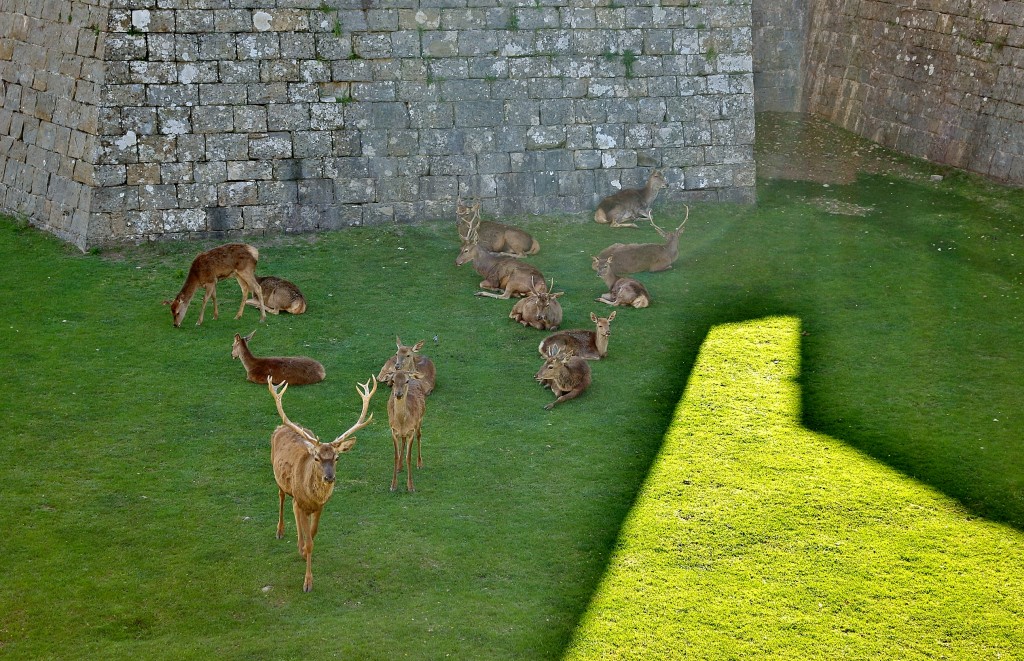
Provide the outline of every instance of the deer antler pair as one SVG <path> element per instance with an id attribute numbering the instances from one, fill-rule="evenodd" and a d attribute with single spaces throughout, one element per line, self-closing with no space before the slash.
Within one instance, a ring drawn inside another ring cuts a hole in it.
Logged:
<path id="1" fill-rule="evenodd" d="M 651 224 L 663 239 L 668 237 L 668 233 L 654 223 L 652 214 L 648 214 L 647 217 Z M 683 221 L 676 229 L 673 233 L 680 233 L 683 227 L 686 223 L 688 219 L 689 211 L 688 205 L 685 205 L 685 216 Z"/>
<path id="2" fill-rule="evenodd" d="M 371 423 L 373 416 L 372 411 L 367 418 L 368 407 L 371 399 L 377 388 L 377 381 L 372 376 L 365 384 L 357 383 L 357 390 L 362 401 L 362 410 L 356 423 L 349 429 L 335 439 L 331 444 L 336 444 L 347 439 L 355 432 Z M 309 430 L 290 421 L 283 409 L 282 397 L 288 386 L 287 382 L 283 382 L 277 386 L 273 385 L 272 376 L 267 376 L 268 388 L 275 400 L 277 409 L 284 425 L 288 427 L 297 433 L 308 442 L 314 444 L 320 444 L 319 438 Z M 370 383 L 374 384 L 371 390 Z"/>

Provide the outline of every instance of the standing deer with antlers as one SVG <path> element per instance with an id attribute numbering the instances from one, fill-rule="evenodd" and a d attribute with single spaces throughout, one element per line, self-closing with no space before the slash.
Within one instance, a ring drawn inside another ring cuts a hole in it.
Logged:
<path id="1" fill-rule="evenodd" d="M 497 290 L 503 292 L 499 294 L 486 291 L 478 291 L 475 295 L 508 300 L 511 296 L 520 297 L 529 295 L 536 289 L 548 290 L 542 273 L 536 267 L 511 257 L 505 257 L 490 251 L 480 244 L 476 225 L 474 223 L 463 242 L 461 250 L 455 262 L 458 267 L 472 261 L 474 269 L 485 279 L 478 285 L 483 289 Z"/>
<path id="2" fill-rule="evenodd" d="M 218 281 L 232 276 L 236 278 L 242 290 L 242 301 L 235 319 L 241 318 L 250 291 L 255 293 L 260 311 L 260 321 L 264 322 L 266 317 L 262 290 L 255 276 L 255 269 L 259 254 L 257 248 L 246 244 L 233 243 L 220 246 L 198 254 L 193 260 L 184 285 L 173 300 L 166 300 L 162 303 L 171 307 L 173 326 L 180 327 L 190 305 L 191 300 L 199 287 L 205 288 L 202 308 L 196 325 L 201 325 L 207 303 L 212 296 L 214 307 L 214 318 L 218 319 L 218 306 L 216 294 L 216 285 Z"/>
<path id="3" fill-rule="evenodd" d="M 642 272 L 646 271 L 655 272 L 670 269 L 678 257 L 678 244 L 680 236 L 684 229 L 689 211 L 687 206 L 686 216 L 681 224 L 674 230 L 670 232 L 659 228 L 651 219 L 651 224 L 662 238 L 666 240 L 664 244 L 653 243 L 629 244 L 616 243 L 599 252 L 598 259 L 615 258 L 615 270 L 618 274 Z M 597 261 L 592 267 L 597 268 Z"/>
<path id="4" fill-rule="evenodd" d="M 284 504 L 286 495 L 291 496 L 297 529 L 297 543 L 299 552 L 307 560 L 303 591 L 310 592 L 313 586 L 311 567 L 314 541 L 323 509 L 333 492 L 336 475 L 336 463 L 339 454 L 349 451 L 357 440 L 352 434 L 371 423 L 373 415 L 367 416 L 368 406 L 377 386 L 372 376 L 367 383 L 356 385 L 363 405 L 356 423 L 332 442 L 323 443 L 309 430 L 290 421 L 283 410 L 282 397 L 288 386 L 286 382 L 275 386 L 270 376 L 267 380 L 268 388 L 274 399 L 283 424 L 276 428 L 271 437 L 271 456 L 274 474 L 279 488 L 279 518 L 276 537 L 281 540 L 284 535 Z"/>

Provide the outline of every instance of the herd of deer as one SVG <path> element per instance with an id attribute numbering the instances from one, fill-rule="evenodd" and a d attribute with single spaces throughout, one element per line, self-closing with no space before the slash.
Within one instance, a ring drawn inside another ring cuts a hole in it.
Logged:
<path id="1" fill-rule="evenodd" d="M 297 547 L 306 563 L 303 591 L 312 591 L 312 552 L 321 514 L 334 489 L 337 456 L 351 449 L 356 441 L 355 433 L 373 421 L 368 407 L 379 382 L 392 387 L 387 407 L 394 449 L 391 491 L 397 488 L 399 471 L 406 470 L 406 490 L 413 493 L 412 447 L 416 444 L 416 468 L 422 468 L 421 429 L 427 399 L 436 384 L 436 368 L 429 358 L 419 353 L 423 342 L 405 346 L 396 335 L 396 353 L 386 361 L 376 376 L 356 386 L 363 406 L 355 425 L 331 442 L 322 442 L 312 431 L 289 420 L 281 400 L 289 385 L 313 384 L 325 379 L 324 365 L 307 356 L 256 357 L 248 347 L 254 333 L 234 336 L 231 356 L 240 360 L 251 383 L 266 383 L 282 422 L 271 435 L 271 461 L 279 492 L 278 540 L 284 536 L 284 501 L 291 495 L 297 531 Z M 461 248 L 455 265 L 470 263 L 483 279 L 476 295 L 502 299 L 519 298 L 508 317 L 528 327 L 553 331 L 537 347 L 544 361 L 534 378 L 556 396 L 546 409 L 579 396 L 591 385 L 590 361 L 606 357 L 614 311 L 606 317 L 589 314 L 596 329 L 557 330 L 562 323 L 561 292 L 555 292 L 540 270 L 521 259 L 539 252 L 540 244 L 522 229 L 480 219 L 480 204 L 466 205 L 459 200 L 456 211 Z M 664 239 L 664 243 L 613 244 L 592 259 L 592 266 L 609 290 L 594 300 L 612 306 L 648 307 L 652 298 L 641 282 L 624 274 L 667 270 L 678 257 L 678 244 L 686 219 L 673 231 L 665 231 L 653 223 L 651 205 L 666 182 L 661 172 L 654 170 L 643 189 L 625 189 L 602 200 L 593 220 L 615 227 L 637 227 L 629 220 L 645 218 Z M 234 243 L 203 251 L 193 260 L 184 285 L 174 299 L 163 303 L 171 307 L 173 325 L 180 328 L 195 292 L 203 286 L 205 293 L 197 325 L 201 324 L 208 300 L 213 299 L 215 320 L 218 316 L 216 285 L 219 280 L 235 277 L 242 289 L 242 303 L 234 319 L 240 319 L 247 304 L 258 308 L 263 322 L 267 312 L 301 314 L 306 311 L 306 299 L 293 283 L 273 276 L 257 277 L 255 273 L 259 252 L 254 246 Z"/>

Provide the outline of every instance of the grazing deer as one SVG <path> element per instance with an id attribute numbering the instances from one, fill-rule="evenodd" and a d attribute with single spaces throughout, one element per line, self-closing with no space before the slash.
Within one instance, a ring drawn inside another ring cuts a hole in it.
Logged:
<path id="1" fill-rule="evenodd" d="M 325 379 L 325 371 L 323 365 L 314 359 L 305 356 L 287 357 L 267 357 L 261 358 L 254 356 L 248 347 L 248 343 L 255 334 L 256 330 L 244 337 L 236 333 L 234 337 L 232 352 L 232 359 L 240 359 L 247 372 L 247 378 L 250 382 L 263 384 L 269 379 L 278 383 L 286 381 L 293 385 L 300 385 L 317 383 Z"/>
<path id="2" fill-rule="evenodd" d="M 275 387 L 271 379 L 267 379 L 268 388 L 274 398 L 283 424 L 276 428 L 271 439 L 271 457 L 275 479 L 279 488 L 279 518 L 277 528 L 277 539 L 284 537 L 284 504 L 286 495 L 291 496 L 297 529 L 297 543 L 299 552 L 306 560 L 306 571 L 302 591 L 311 592 L 313 583 L 311 569 L 313 545 L 322 511 L 333 492 L 336 476 L 336 463 L 339 454 L 349 451 L 357 440 L 352 434 L 371 423 L 373 415 L 367 416 L 368 406 L 377 386 L 372 377 L 365 383 L 356 386 L 362 401 L 362 411 L 356 423 L 349 429 L 330 443 L 323 443 L 309 430 L 290 421 L 283 410 L 282 397 L 288 386 L 285 382 Z"/>
<path id="3" fill-rule="evenodd" d="M 435 387 L 436 379 L 436 369 L 430 358 L 418 353 L 424 344 L 422 340 L 411 346 L 402 344 L 400 337 L 396 336 L 396 343 L 397 349 L 396 354 L 390 357 L 384 364 L 376 377 L 377 381 L 391 386 L 395 372 L 399 370 L 414 371 L 418 373 L 418 377 L 425 395 L 430 395 Z"/>
<path id="4" fill-rule="evenodd" d="M 612 227 L 638 227 L 635 223 L 622 222 L 634 218 L 651 219 L 651 207 L 660 190 L 667 185 L 664 175 L 660 170 L 653 170 L 648 179 L 644 188 L 638 189 L 625 189 L 604 198 L 600 203 L 594 215 L 595 223 L 608 224 Z"/>
<path id="5" fill-rule="evenodd" d="M 654 272 L 670 269 L 678 256 L 678 241 L 686 223 L 689 211 L 687 206 L 686 217 L 681 224 L 673 231 L 667 232 L 651 222 L 655 229 L 666 242 L 662 244 L 653 243 L 633 244 L 626 244 L 616 243 L 599 252 L 598 259 L 604 259 L 614 255 L 616 273 L 621 274 L 649 271 Z"/>
<path id="6" fill-rule="evenodd" d="M 392 391 L 388 403 L 388 412 L 394 447 L 394 470 L 390 490 L 396 491 L 398 474 L 404 464 L 407 471 L 407 492 L 414 492 L 411 455 L 413 442 L 417 444 L 417 468 L 423 468 L 421 445 L 421 427 L 426 408 L 426 395 L 418 373 L 400 369 L 394 372 L 392 379 Z"/>
<path id="7" fill-rule="evenodd" d="M 533 290 L 530 295 L 517 301 L 510 312 L 509 317 L 525 326 L 529 326 L 541 330 L 557 330 L 562 320 L 563 315 L 561 305 L 557 299 L 565 292 L 549 293 L 553 288 L 553 278 L 546 291 L 541 290 L 534 285 Z"/>
<path id="8" fill-rule="evenodd" d="M 614 254 L 605 258 L 593 257 L 593 266 L 610 290 L 595 300 L 613 306 L 631 306 L 635 308 L 647 308 L 650 302 L 650 296 L 645 286 L 636 279 L 620 276 L 613 271 Z"/>
<path id="9" fill-rule="evenodd" d="M 543 274 L 536 268 L 515 258 L 501 256 L 482 247 L 478 241 L 479 236 L 475 223 L 462 244 L 462 248 L 455 262 L 458 267 L 471 261 L 474 268 L 484 279 L 480 284 L 481 288 L 501 291 L 501 294 L 485 291 L 477 292 L 476 295 L 508 300 L 512 296 L 520 297 L 527 296 L 535 290 L 534 281 L 540 282 L 535 288 L 546 290 Z"/>
<path id="10" fill-rule="evenodd" d="M 196 325 L 202 324 L 207 303 L 212 296 L 214 307 L 214 318 L 218 319 L 218 307 L 216 293 L 216 285 L 218 281 L 232 276 L 237 279 L 242 291 L 242 301 L 235 319 L 241 318 L 250 291 L 254 292 L 260 305 L 260 322 L 265 321 L 265 312 L 263 308 L 263 293 L 254 273 L 258 258 L 258 250 L 251 245 L 234 243 L 220 246 L 198 254 L 193 261 L 183 287 L 173 300 L 165 300 L 163 304 L 170 305 L 174 327 L 180 327 L 189 307 L 192 298 L 199 286 L 205 288 L 202 308 Z"/>
<path id="11" fill-rule="evenodd" d="M 608 343 L 610 335 L 610 324 L 617 314 L 614 310 L 607 318 L 599 318 L 592 311 L 590 317 L 596 326 L 596 330 L 573 329 L 559 331 L 543 339 L 537 348 L 542 357 L 550 356 L 553 348 L 557 348 L 563 353 L 570 353 L 583 359 L 590 360 L 599 360 L 607 355 Z"/>
<path id="12" fill-rule="evenodd" d="M 556 399 L 544 407 L 549 410 L 559 403 L 578 397 L 590 386 L 592 380 L 590 364 L 584 359 L 556 346 L 548 348 L 548 355 L 543 366 L 536 376 L 537 380 L 551 389 Z"/>
<path id="13" fill-rule="evenodd" d="M 460 198 L 456 206 L 457 226 L 462 243 L 466 242 L 471 228 L 476 227 L 479 234 L 479 241 L 486 249 L 504 256 L 521 257 L 538 253 L 540 249 L 539 243 L 528 233 L 518 228 L 497 222 L 480 220 L 480 202 L 470 205 L 463 204 Z"/>
<path id="14" fill-rule="evenodd" d="M 262 291 L 265 310 L 270 313 L 276 315 L 283 311 L 295 315 L 306 312 L 307 304 L 305 297 L 296 285 L 287 280 L 273 276 L 256 277 Z M 259 308 L 259 302 L 251 298 L 245 302 L 249 305 Z"/>

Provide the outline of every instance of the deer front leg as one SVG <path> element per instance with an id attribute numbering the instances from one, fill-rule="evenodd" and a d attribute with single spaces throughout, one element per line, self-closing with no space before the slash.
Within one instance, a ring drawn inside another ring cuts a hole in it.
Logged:
<path id="1" fill-rule="evenodd" d="M 284 491 L 279 488 L 279 519 L 277 527 L 276 536 L 277 539 L 283 539 L 284 535 L 284 504 L 286 495 Z"/>
<path id="2" fill-rule="evenodd" d="M 214 302 L 214 318 L 217 318 L 216 296 L 215 289 L 215 284 L 206 285 L 204 294 L 203 303 L 196 325 L 201 325 L 203 321 L 206 307 L 212 295 Z"/>
<path id="3" fill-rule="evenodd" d="M 306 556 L 306 540 L 308 537 L 308 531 L 309 521 L 307 515 L 301 511 L 297 503 L 293 497 L 293 509 L 297 530 L 297 547 L 300 554 Z"/>
<path id="4" fill-rule="evenodd" d="M 580 395 L 584 389 L 578 388 L 573 390 L 556 392 L 559 395 L 556 400 L 545 406 L 545 409 L 550 410 L 557 404 L 573 399 Z"/>
<path id="5" fill-rule="evenodd" d="M 392 492 L 396 490 L 397 486 L 397 479 L 398 473 L 401 467 L 401 449 L 399 436 L 393 428 L 392 433 L 394 448 L 394 465 L 393 478 L 391 482 L 390 489 Z"/>
<path id="6" fill-rule="evenodd" d="M 405 457 L 407 476 L 407 492 L 411 493 L 415 491 L 413 481 L 412 448 L 414 439 L 413 434 L 409 434 L 403 445 L 403 453 Z"/>
<path id="7" fill-rule="evenodd" d="M 417 468 L 422 469 L 423 465 L 421 445 L 421 431 L 418 427 L 416 431 L 417 451 Z"/>

